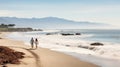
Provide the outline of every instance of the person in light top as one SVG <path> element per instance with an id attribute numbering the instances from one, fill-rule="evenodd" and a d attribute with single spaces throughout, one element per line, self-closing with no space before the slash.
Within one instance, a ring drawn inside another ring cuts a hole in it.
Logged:
<path id="1" fill-rule="evenodd" d="M 37 37 L 35 40 L 36 50 L 38 48 L 38 44 L 39 44 Z"/>

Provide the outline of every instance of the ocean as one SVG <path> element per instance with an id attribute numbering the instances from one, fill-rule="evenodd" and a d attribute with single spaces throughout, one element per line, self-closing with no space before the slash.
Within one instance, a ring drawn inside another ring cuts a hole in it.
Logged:
<path id="1" fill-rule="evenodd" d="M 24 32 L 14 32 L 8 35 L 7 37 L 12 39 L 24 41 L 26 45 L 30 45 L 30 41 L 31 37 L 36 38 L 38 38 L 39 42 L 39 46 L 43 48 L 47 48 L 55 51 L 63 52 L 63 53 L 71 55 L 81 60 L 93 63 L 102 67 L 120 67 L 120 30 L 105 30 L 89 29 L 66 29 L 62 30 L 48 30 L 40 31 Z M 99 42 L 104 44 L 104 46 L 91 46 L 90 44 L 95 42 Z M 72 34 L 77 33 L 81 33 L 81 35 L 71 35 L 65 36 L 61 35 L 61 33 L 65 33 L 69 34 L 68 33 Z M 94 47 L 94 49 L 92 49 L 92 50 L 80 47 L 78 46 L 82 46 L 90 48 L 90 47 Z M 48 34 L 50 35 L 45 35 Z"/>
<path id="2" fill-rule="evenodd" d="M 44 32 L 40 31 L 28 32 L 24 32 L 21 34 L 28 35 L 44 35 L 48 33 L 57 33 L 55 34 L 62 33 L 81 33 L 81 37 L 79 37 L 79 36 L 75 38 L 76 37 L 70 38 L 72 39 L 76 40 L 74 39 L 79 40 L 80 39 L 88 41 L 104 42 L 116 43 L 120 43 L 120 30 L 115 30 L 117 29 L 113 30 L 103 30 L 97 29 L 99 30 L 95 29 L 68 29 L 70 30 L 66 29 L 68 30 L 64 29 L 66 30 L 57 30 L 53 31 L 55 30 L 49 31 L 44 31 L 46 32 L 42 31 Z M 10 37 L 12 37 L 11 35 Z"/>
<path id="3" fill-rule="evenodd" d="M 98 41 L 98 42 L 111 42 L 111 43 L 120 43 L 120 30 L 118 30 L 118 29 L 116 30 L 115 28 L 114 30 L 108 30 L 108 29 L 107 30 L 104 30 L 104 29 L 80 29 L 80 30 L 79 29 L 78 30 L 63 30 L 64 32 L 68 32 L 69 33 L 73 32 L 73 33 L 81 33 L 82 35 L 87 35 L 84 37 L 83 38 L 80 38 L 80 39 L 83 39 L 83 40 L 88 40 L 88 41 Z M 78 39 L 79 39 L 79 38 Z"/>

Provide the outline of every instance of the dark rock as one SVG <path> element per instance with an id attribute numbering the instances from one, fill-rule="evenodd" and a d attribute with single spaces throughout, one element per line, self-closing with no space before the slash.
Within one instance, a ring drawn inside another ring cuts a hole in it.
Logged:
<path id="1" fill-rule="evenodd" d="M 96 47 L 94 47 L 84 46 L 79 45 L 78 47 L 81 48 L 92 50 Z"/>
<path id="2" fill-rule="evenodd" d="M 79 45 L 78 47 L 88 49 L 90 47 L 86 46 L 83 46 Z"/>
<path id="3" fill-rule="evenodd" d="M 81 33 L 77 33 L 74 35 L 81 35 Z"/>
<path id="4" fill-rule="evenodd" d="M 46 35 L 56 35 L 58 33 L 55 32 L 53 33 L 46 33 Z"/>
<path id="5" fill-rule="evenodd" d="M 81 45 L 77 46 L 81 48 L 82 46 Z"/>
<path id="6" fill-rule="evenodd" d="M 51 35 L 51 33 L 46 33 L 46 35 Z"/>
<path id="7" fill-rule="evenodd" d="M 74 35 L 75 34 L 65 33 L 61 33 L 61 35 L 66 36 L 70 35 Z"/>
<path id="8" fill-rule="evenodd" d="M 64 46 L 70 47 L 70 45 L 66 45 Z"/>
<path id="9" fill-rule="evenodd" d="M 89 47 L 90 50 L 92 50 L 96 47 Z"/>
<path id="10" fill-rule="evenodd" d="M 104 44 L 97 42 L 96 43 L 92 43 L 89 45 L 94 46 L 103 46 Z"/>

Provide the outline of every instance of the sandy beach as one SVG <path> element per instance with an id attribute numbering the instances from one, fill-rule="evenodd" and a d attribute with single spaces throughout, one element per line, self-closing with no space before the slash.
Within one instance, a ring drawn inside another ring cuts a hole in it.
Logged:
<path id="1" fill-rule="evenodd" d="M 78 60 L 78 59 L 68 55 L 58 52 L 50 50 L 45 48 L 40 48 L 39 46 L 39 48 L 35 50 L 31 50 L 30 48 L 31 47 L 23 44 L 25 43 L 21 41 L 17 41 L 5 38 L 4 35 L 6 35 L 9 33 L 1 33 L 0 36 L 2 39 L 0 39 L 0 46 L 6 46 L 13 49 L 17 51 L 24 52 L 25 54 L 25 58 L 24 58 L 20 60 L 21 62 L 22 63 L 18 65 L 16 64 L 7 64 L 8 67 L 28 67 L 26 66 L 33 67 L 97 67 L 99 66 L 90 63 Z"/>

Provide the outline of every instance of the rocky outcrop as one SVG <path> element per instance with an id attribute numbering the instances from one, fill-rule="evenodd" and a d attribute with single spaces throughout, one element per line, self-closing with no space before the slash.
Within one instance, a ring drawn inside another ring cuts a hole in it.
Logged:
<path id="1" fill-rule="evenodd" d="M 81 33 L 61 33 L 61 35 L 65 36 L 72 35 L 81 35 Z"/>
<path id="2" fill-rule="evenodd" d="M 81 33 L 75 33 L 75 35 L 81 35 Z"/>
<path id="3" fill-rule="evenodd" d="M 33 29 L 31 28 L 0 28 L 0 32 L 22 32 L 33 31 Z"/>
<path id="4" fill-rule="evenodd" d="M 75 34 L 65 33 L 61 33 L 61 35 L 66 36 L 70 35 L 74 35 Z"/>
<path id="5" fill-rule="evenodd" d="M 79 45 L 78 47 L 81 48 L 92 50 L 96 47 L 88 46 Z"/>
<path id="6" fill-rule="evenodd" d="M 89 45 L 94 46 L 103 46 L 104 44 L 97 42 L 96 43 L 92 43 Z"/>

